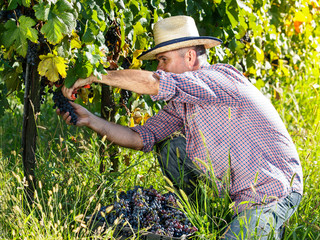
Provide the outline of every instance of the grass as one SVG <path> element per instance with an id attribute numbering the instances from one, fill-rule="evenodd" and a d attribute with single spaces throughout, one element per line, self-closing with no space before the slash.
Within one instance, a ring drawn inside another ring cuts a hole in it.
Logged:
<path id="1" fill-rule="evenodd" d="M 37 178 L 37 189 L 34 206 L 30 206 L 25 202 L 24 191 L 25 183 L 23 174 L 20 141 L 22 121 L 22 108 L 17 106 L 15 100 L 10 100 L 11 109 L 1 117 L 0 160 L 0 239 L 90 239 L 90 230 L 84 221 L 84 217 L 96 211 L 99 207 L 111 204 L 115 191 L 132 189 L 136 184 L 148 188 L 151 184 L 159 191 L 166 192 L 168 185 L 163 178 L 152 154 L 145 154 L 122 148 L 118 156 L 121 163 L 119 173 L 110 172 L 111 166 L 107 158 L 103 160 L 108 167 L 105 172 L 100 173 L 99 168 L 101 160 L 99 156 L 99 147 L 106 144 L 96 134 L 84 128 L 76 128 L 65 125 L 56 115 L 49 104 L 43 106 L 39 117 L 36 180 Z M 320 114 L 318 106 L 319 100 L 319 80 L 309 78 L 302 81 L 295 79 L 280 86 L 282 93 L 275 98 L 273 93 L 271 99 L 285 123 L 297 147 L 302 164 L 304 176 L 304 194 L 303 199 L 298 210 L 286 225 L 284 239 L 320 239 L 320 171 L 319 126 Z M 191 204 L 184 200 L 181 193 L 181 200 L 187 213 L 200 230 L 199 239 L 216 239 L 220 234 L 225 224 L 224 219 L 228 219 L 228 202 L 224 203 L 218 201 L 212 197 L 212 189 L 208 188 L 208 184 L 203 183 L 200 189 L 199 204 Z M 92 236 L 93 239 L 112 239 L 113 229 L 109 229 L 105 235 Z"/>

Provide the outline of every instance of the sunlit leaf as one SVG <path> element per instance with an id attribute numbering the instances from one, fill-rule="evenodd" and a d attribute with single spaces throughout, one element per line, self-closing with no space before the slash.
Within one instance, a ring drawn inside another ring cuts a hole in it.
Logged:
<path id="1" fill-rule="evenodd" d="M 264 59 L 264 53 L 262 49 L 256 46 L 253 46 L 256 54 L 256 57 L 257 61 L 262 62 Z"/>
<path id="2" fill-rule="evenodd" d="M 140 68 L 142 65 L 142 61 L 136 58 L 144 51 L 142 50 L 135 50 L 133 54 L 133 59 L 131 64 L 129 68 L 132 69 L 140 69 Z"/>
<path id="3" fill-rule="evenodd" d="M 22 0 L 22 5 L 26 7 L 30 7 L 31 1 L 32 0 Z"/>
<path id="4" fill-rule="evenodd" d="M 76 23 L 76 21 L 72 4 L 70 3 L 66 0 L 59 0 L 56 4 L 51 6 L 47 21 L 43 26 L 41 29 L 41 33 L 45 35 L 50 43 L 52 44 L 56 44 L 60 42 L 65 35 L 70 34 L 75 27 Z M 45 16 L 44 12 L 40 15 L 45 17 Z"/>
<path id="5" fill-rule="evenodd" d="M 236 0 L 227 0 L 226 3 L 226 13 L 231 24 L 234 29 L 238 24 L 239 21 L 238 16 L 239 8 Z"/>
<path id="6" fill-rule="evenodd" d="M 37 32 L 38 31 L 32 28 L 36 23 L 32 18 L 24 16 L 21 16 L 18 21 L 18 25 L 14 20 L 9 20 L 5 25 L 6 30 L 3 34 L 2 39 L 2 41 L 7 48 L 13 45 L 17 53 L 24 57 L 26 56 L 28 45 L 27 39 L 28 39 L 33 42 L 37 42 L 37 37 L 38 39 Z"/>
<path id="7" fill-rule="evenodd" d="M 42 21 L 47 21 L 48 19 L 49 14 L 50 10 L 50 5 L 43 2 L 38 2 L 40 3 L 36 5 L 32 8 L 34 9 L 36 18 Z"/>
<path id="8" fill-rule="evenodd" d="M 75 68 L 69 68 L 67 71 L 67 75 L 65 79 L 64 84 L 67 88 L 69 88 L 75 83 L 78 78 L 77 72 L 76 72 Z"/>
<path id="9" fill-rule="evenodd" d="M 81 41 L 77 33 L 73 31 L 72 34 L 71 42 L 71 46 L 72 50 L 74 48 L 81 48 L 82 46 Z"/>
<path id="10" fill-rule="evenodd" d="M 46 55 L 40 55 L 39 57 L 41 60 L 38 66 L 38 71 L 41 76 L 46 76 L 49 81 L 54 82 L 58 81 L 59 79 L 59 74 L 63 78 L 67 77 L 66 76 L 66 60 L 63 58 L 58 56 L 54 53 L 49 53 Z"/>

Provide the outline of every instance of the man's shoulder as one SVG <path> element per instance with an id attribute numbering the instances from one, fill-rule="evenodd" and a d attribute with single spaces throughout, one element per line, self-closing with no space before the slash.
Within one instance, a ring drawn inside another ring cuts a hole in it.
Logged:
<path id="1" fill-rule="evenodd" d="M 230 69 L 238 71 L 240 71 L 235 68 L 235 67 L 229 64 L 223 63 L 216 63 L 212 64 L 206 63 L 204 64 L 199 68 L 204 70 L 209 69 Z"/>

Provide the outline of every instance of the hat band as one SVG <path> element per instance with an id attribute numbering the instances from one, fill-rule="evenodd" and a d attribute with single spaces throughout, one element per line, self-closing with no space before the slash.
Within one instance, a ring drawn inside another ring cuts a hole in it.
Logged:
<path id="1" fill-rule="evenodd" d="M 217 41 L 221 43 L 223 41 L 217 38 L 211 37 L 204 37 L 200 36 L 198 37 L 185 37 L 169 40 L 161 43 L 155 46 L 155 47 L 148 50 L 141 54 L 139 57 L 141 57 L 146 54 L 159 48 L 169 45 L 177 43 L 186 41 L 200 39 L 198 40 L 204 39 L 208 39 Z"/>

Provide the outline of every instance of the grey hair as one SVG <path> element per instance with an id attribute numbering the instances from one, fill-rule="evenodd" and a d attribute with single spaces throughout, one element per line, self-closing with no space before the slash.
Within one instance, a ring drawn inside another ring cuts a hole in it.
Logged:
<path id="1" fill-rule="evenodd" d="M 195 46 L 182 48 L 178 50 L 181 56 L 181 57 L 185 57 L 184 56 L 189 49 L 193 49 L 196 52 L 198 60 L 199 60 L 200 64 L 201 65 L 206 62 L 207 62 L 207 56 L 206 47 L 205 49 L 204 45 L 197 45 Z"/>

